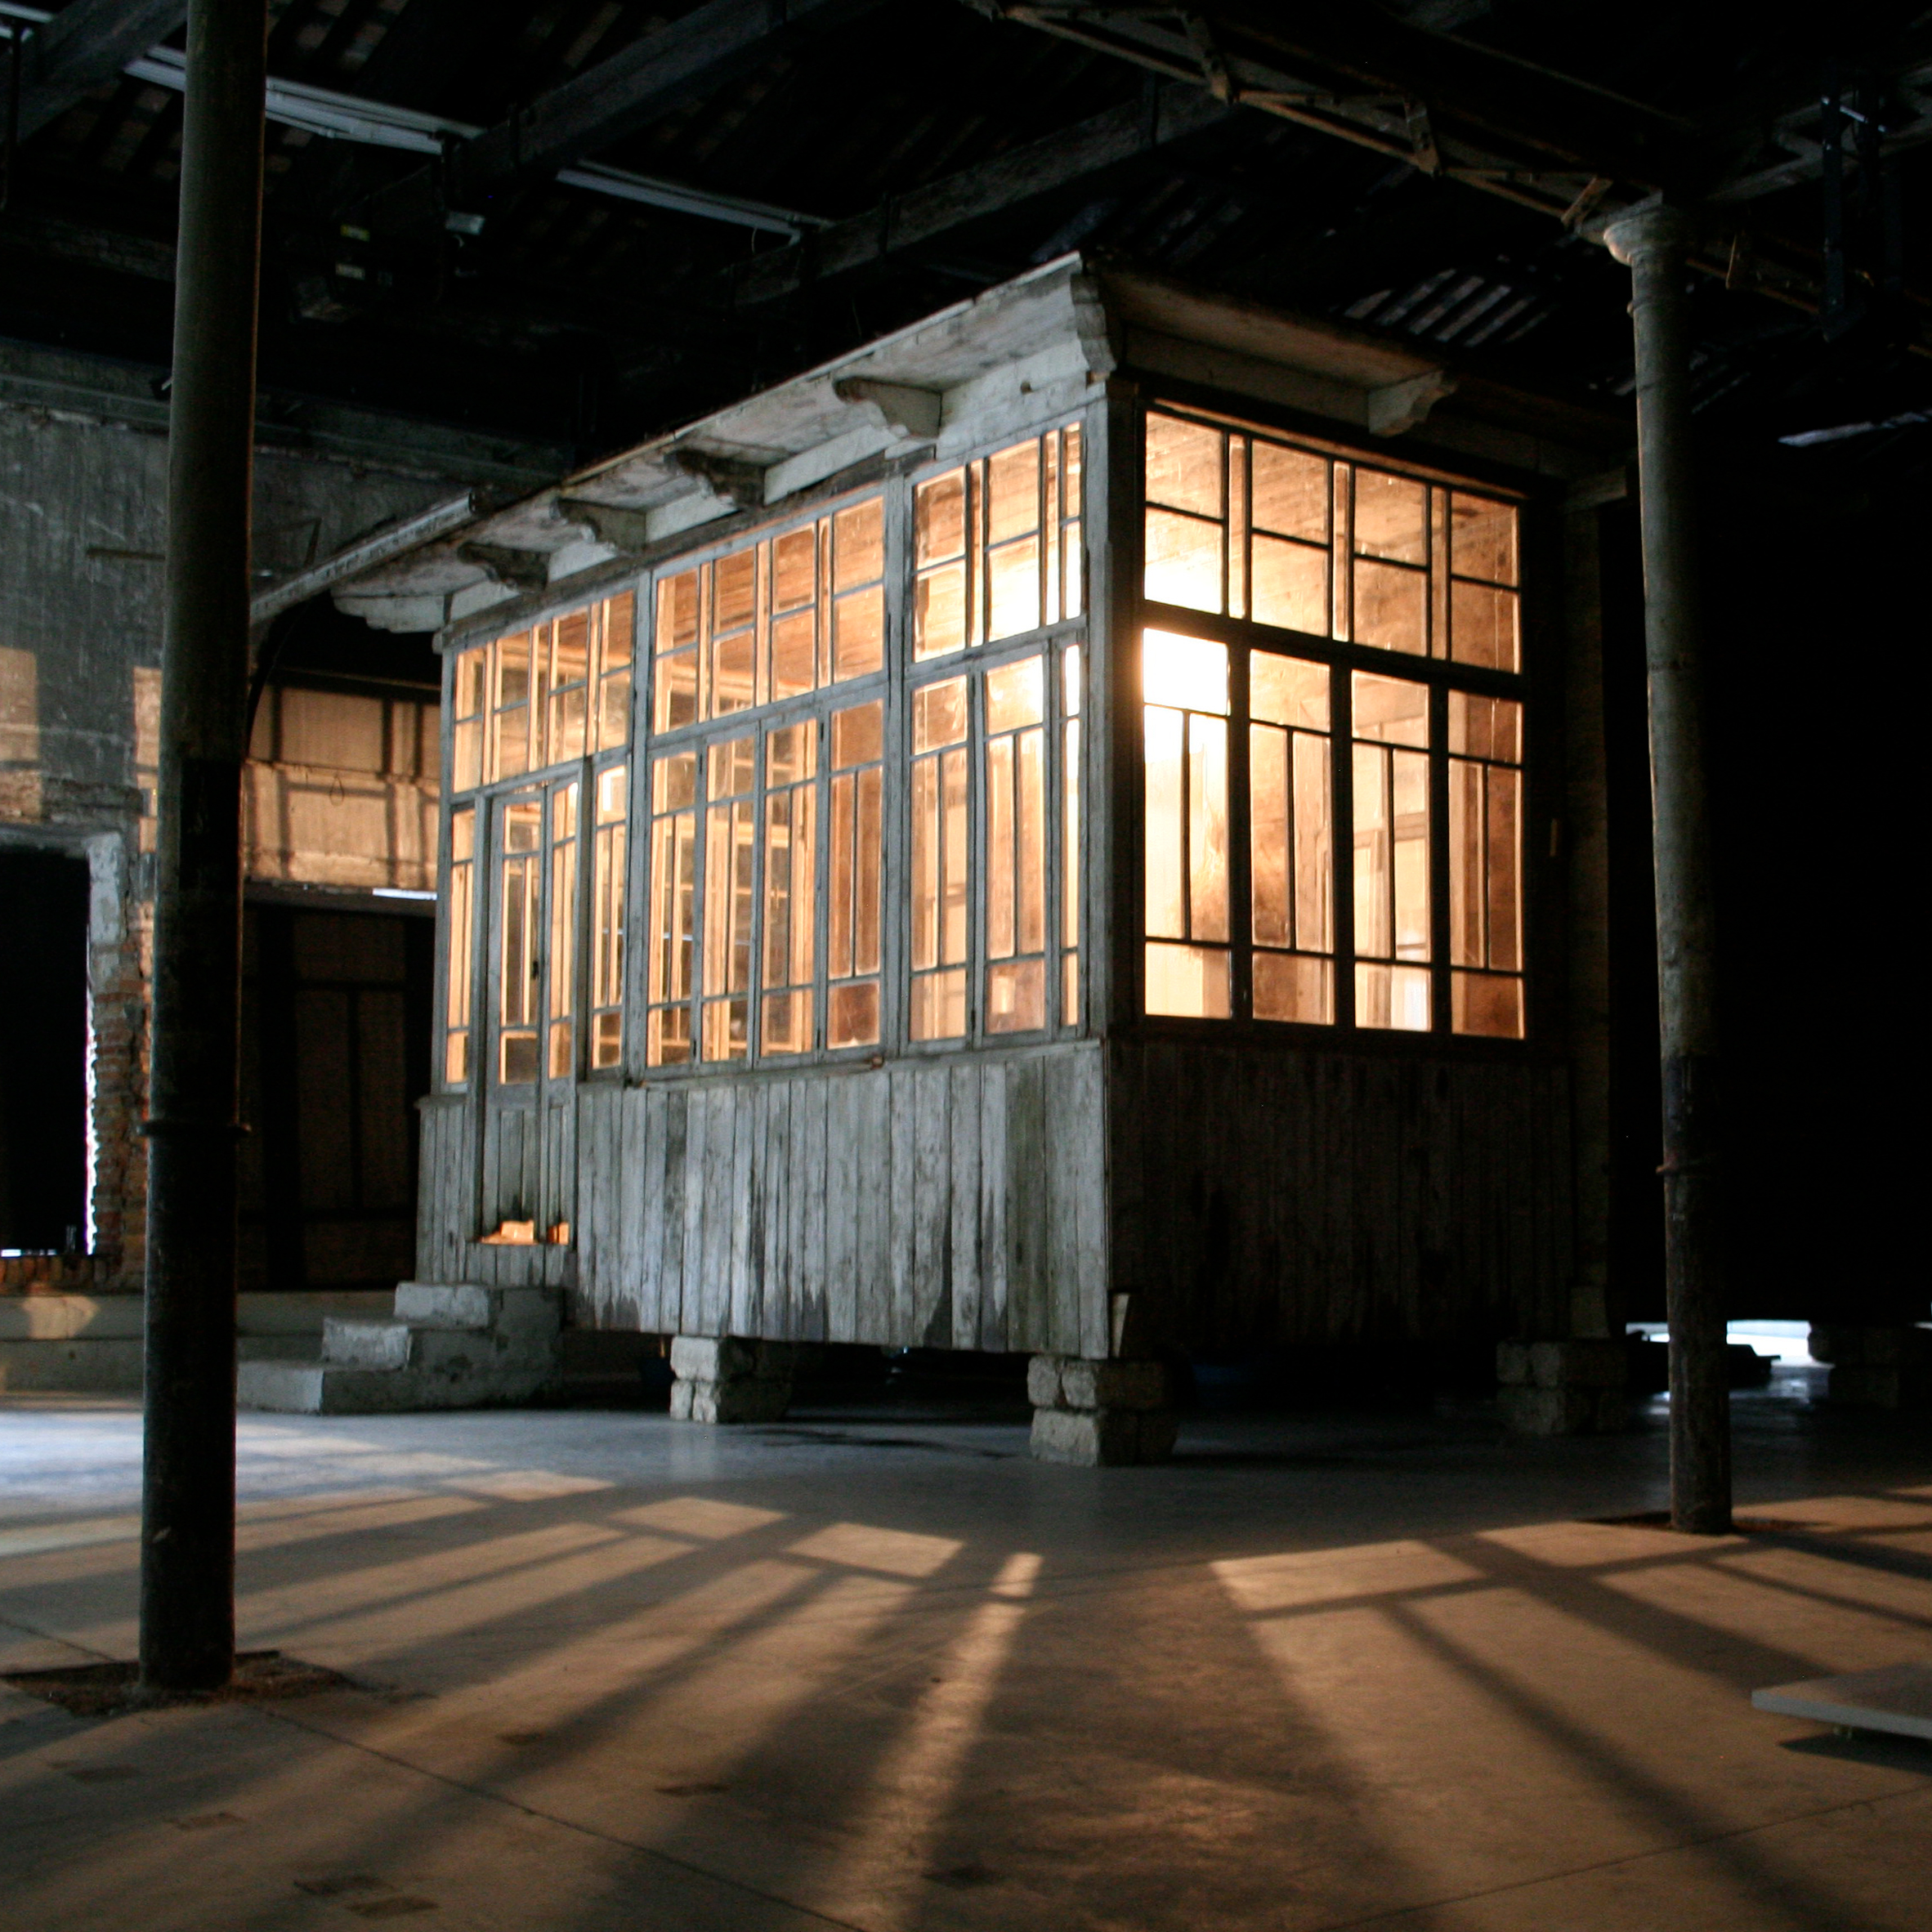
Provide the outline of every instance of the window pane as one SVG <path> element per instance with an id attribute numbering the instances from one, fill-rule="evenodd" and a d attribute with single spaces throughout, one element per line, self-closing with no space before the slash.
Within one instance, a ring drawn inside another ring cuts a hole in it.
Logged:
<path id="1" fill-rule="evenodd" d="M 1223 645 L 1151 629 L 1143 634 L 1143 699 L 1147 702 L 1227 715 L 1229 708 L 1228 650 Z"/>
<path id="2" fill-rule="evenodd" d="M 1332 964 L 1329 959 L 1296 954 L 1257 951 L 1253 962 L 1254 1012 L 1256 1018 L 1278 1022 L 1326 1025 L 1333 1023 Z"/>
<path id="3" fill-rule="evenodd" d="M 1358 558 L 1354 566 L 1353 637 L 1359 643 L 1418 655 L 1425 655 L 1428 579 L 1425 572 Z"/>
<path id="4" fill-rule="evenodd" d="M 1427 562 L 1427 489 L 1420 481 L 1360 467 L 1356 471 L 1353 512 L 1355 548 L 1362 555 L 1418 565 Z"/>
<path id="5" fill-rule="evenodd" d="M 833 679 L 838 681 L 875 673 L 883 666 L 883 587 L 875 587 L 837 598 L 834 606 Z"/>
<path id="6" fill-rule="evenodd" d="M 1232 1013 L 1228 955 L 1223 950 L 1152 942 L 1146 946 L 1146 1010 L 1149 1014 L 1223 1019 Z"/>
<path id="7" fill-rule="evenodd" d="M 1448 749 L 1451 754 L 1470 756 L 1511 764 L 1521 763 L 1522 705 L 1514 701 L 1451 691 L 1447 698 Z"/>
<path id="8" fill-rule="evenodd" d="M 1452 1026 L 1458 1034 L 1521 1039 L 1524 1033 L 1523 980 L 1513 976 L 1458 972 L 1452 975 Z"/>
<path id="9" fill-rule="evenodd" d="M 995 964 L 988 969 L 986 1026 L 989 1034 L 1040 1031 L 1046 1026 L 1044 960 L 1035 959 Z"/>
<path id="10" fill-rule="evenodd" d="M 1323 637 L 1330 633 L 1329 552 L 1307 545 L 1258 534 L 1252 539 L 1252 615 L 1257 622 Z"/>
<path id="11" fill-rule="evenodd" d="M 1520 772 L 1492 765 L 1486 773 L 1488 964 L 1494 968 L 1513 971 L 1522 966 Z"/>
<path id="12" fill-rule="evenodd" d="M 1458 758 L 1450 762 L 1448 775 L 1448 825 L 1450 879 L 1451 964 L 1482 966 L 1487 963 L 1483 928 L 1486 915 L 1483 767 Z"/>
<path id="13" fill-rule="evenodd" d="M 1257 723 L 1250 729 L 1250 830 L 1253 937 L 1257 946 L 1288 946 L 1293 944 L 1292 868 L 1290 860 L 1290 733 Z"/>
<path id="14" fill-rule="evenodd" d="M 1517 594 L 1514 591 L 1457 580 L 1451 586 L 1451 655 L 1456 661 L 1509 672 L 1518 669 L 1519 652 Z"/>
<path id="15" fill-rule="evenodd" d="M 988 732 L 996 733 L 1041 722 L 1044 713 L 1044 660 L 1033 656 L 987 672 L 986 682 Z"/>
<path id="16" fill-rule="evenodd" d="M 815 610 L 809 608 L 776 619 L 771 628 L 770 695 L 776 700 L 808 693 L 816 686 L 816 624 Z"/>
<path id="17" fill-rule="evenodd" d="M 913 748 L 916 754 L 964 741 L 966 735 L 967 692 L 965 678 L 959 677 L 924 686 L 915 691 L 913 704 L 914 719 Z"/>
<path id="18" fill-rule="evenodd" d="M 874 498 L 836 513 L 833 520 L 833 588 L 840 593 L 879 580 L 883 575 L 882 499 Z"/>
<path id="19" fill-rule="evenodd" d="M 1255 651 L 1250 656 L 1250 715 L 1259 721 L 1323 731 L 1328 729 L 1330 673 L 1325 666 L 1271 652 Z"/>
<path id="20" fill-rule="evenodd" d="M 1451 568 L 1456 575 L 1512 586 L 1518 582 L 1517 512 L 1515 507 L 1458 493 L 1451 495 Z"/>
<path id="21" fill-rule="evenodd" d="M 657 587 L 657 621 L 655 649 L 660 654 L 695 644 L 698 637 L 700 597 L 699 570 L 693 569 L 660 582 Z"/>
<path id="22" fill-rule="evenodd" d="M 1225 941 L 1228 933 L 1227 789 L 1227 725 L 1222 719 L 1192 715 L 1189 716 L 1188 785 L 1190 900 L 1189 937 Z"/>
<path id="23" fill-rule="evenodd" d="M 1354 737 L 1425 748 L 1429 740 L 1427 687 L 1422 685 L 1359 672 L 1352 678 Z"/>
<path id="24" fill-rule="evenodd" d="M 1040 547 L 1036 536 L 992 548 L 988 557 L 989 589 L 987 639 L 993 642 L 1038 628 L 1041 622 Z"/>
<path id="25" fill-rule="evenodd" d="M 1183 749 L 1185 720 L 1183 713 L 1165 707 L 1147 706 L 1143 712 L 1145 773 L 1145 928 L 1150 937 L 1185 938 L 1187 932 L 1183 876 Z"/>
<path id="26" fill-rule="evenodd" d="M 1148 502 L 1215 519 L 1223 515 L 1222 435 L 1218 429 L 1150 412 L 1146 422 L 1146 486 Z"/>
<path id="27" fill-rule="evenodd" d="M 1432 1026 L 1430 976 L 1427 968 L 1357 963 L 1356 968 L 1356 1025 L 1365 1027 L 1427 1032 Z"/>
<path id="28" fill-rule="evenodd" d="M 1295 943 L 1304 950 L 1326 952 L 1332 950 L 1333 852 L 1329 744 L 1326 739 L 1297 732 L 1293 740 L 1294 846 L 1295 910 Z"/>
<path id="29" fill-rule="evenodd" d="M 1151 600 L 1211 611 L 1223 610 L 1223 525 L 1151 508 L 1146 512 L 1144 594 Z"/>
<path id="30" fill-rule="evenodd" d="M 459 793 L 474 789 L 482 780 L 481 754 L 483 724 L 481 719 L 472 719 L 454 726 L 452 789 Z"/>
<path id="31" fill-rule="evenodd" d="M 993 454 L 987 463 L 988 511 L 988 542 L 996 546 L 1039 527 L 1040 468 L 1039 439 L 1032 439 Z"/>
<path id="32" fill-rule="evenodd" d="M 1330 463 L 1320 456 L 1257 441 L 1251 446 L 1252 521 L 1254 528 L 1325 546 L 1329 541 Z M 1257 545 L 1257 577 L 1259 570 Z"/>
<path id="33" fill-rule="evenodd" d="M 816 597 L 816 541 L 814 526 L 809 525 L 778 537 L 772 541 L 771 593 L 773 610 L 782 612 L 812 606 Z"/>

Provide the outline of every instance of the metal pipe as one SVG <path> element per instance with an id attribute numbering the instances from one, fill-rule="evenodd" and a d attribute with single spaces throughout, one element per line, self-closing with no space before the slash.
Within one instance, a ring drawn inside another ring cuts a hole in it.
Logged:
<path id="1" fill-rule="evenodd" d="M 1722 1533 L 1731 1526 L 1731 1453 L 1726 1327 L 1718 1221 L 1715 946 L 1694 518 L 1688 354 L 1683 308 L 1691 223 L 1678 210 L 1652 203 L 1612 221 L 1603 236 L 1614 257 L 1631 267 L 1660 998 L 1667 1316 L 1670 1329 L 1672 1527 L 1696 1533 Z"/>
<path id="2" fill-rule="evenodd" d="M 151 1692 L 217 1688 L 232 1675 L 240 927 L 240 792 L 248 670 L 250 530 L 267 0 L 194 0 L 189 10 L 170 418 L 150 1120 L 145 1321 L 146 1428 L 143 1496 L 140 1647 L 142 1684 Z"/>

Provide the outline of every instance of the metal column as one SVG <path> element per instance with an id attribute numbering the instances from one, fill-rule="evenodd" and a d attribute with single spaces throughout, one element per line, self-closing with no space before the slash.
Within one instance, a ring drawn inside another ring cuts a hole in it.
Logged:
<path id="1" fill-rule="evenodd" d="M 1731 1456 L 1725 1317 L 1718 1224 L 1715 930 L 1695 546 L 1690 416 L 1683 306 L 1690 224 L 1679 211 L 1653 204 L 1612 221 L 1603 239 L 1632 274 L 1663 1091 L 1663 1178 L 1670 1357 L 1672 1524 L 1681 1531 L 1719 1534 L 1731 1526 Z"/>
<path id="2" fill-rule="evenodd" d="M 146 1424 L 141 1545 L 141 1662 L 143 1686 L 158 1691 L 214 1688 L 233 1672 L 238 1083 L 241 891 L 240 794 L 248 670 L 250 525 L 267 0 L 193 0 L 189 11 L 170 423 L 148 1182 L 145 1336 Z"/>

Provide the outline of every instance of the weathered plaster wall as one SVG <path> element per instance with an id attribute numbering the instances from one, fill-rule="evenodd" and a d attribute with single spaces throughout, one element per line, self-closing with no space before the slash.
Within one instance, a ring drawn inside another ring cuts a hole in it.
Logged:
<path id="1" fill-rule="evenodd" d="M 166 511 L 167 437 L 149 421 L 118 419 L 110 409 L 61 407 L 57 384 L 45 404 L 0 399 L 0 840 L 67 850 L 89 861 L 93 887 L 90 943 L 96 1155 L 92 1278 L 101 1286 L 134 1285 L 141 1274 L 145 1163 L 136 1129 L 143 1111 L 151 911 L 152 821 L 143 821 L 154 754 Z M 379 525 L 448 498 L 454 478 L 410 457 L 400 424 L 395 467 L 320 454 L 257 452 L 255 504 L 257 575 L 264 581 L 300 568 Z M 48 1263 L 0 1262 L 0 1292 L 51 1281 Z"/>

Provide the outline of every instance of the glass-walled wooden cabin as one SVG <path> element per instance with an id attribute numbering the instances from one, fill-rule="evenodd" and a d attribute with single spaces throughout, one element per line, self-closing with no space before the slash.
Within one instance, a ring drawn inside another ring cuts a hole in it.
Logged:
<path id="1" fill-rule="evenodd" d="M 652 543 L 448 631 L 438 1092 L 426 1106 L 423 1278 L 555 1282 L 582 1323 L 643 1331 L 1107 1355 L 1124 1331 L 1187 1345 L 1565 1331 L 1574 1261 L 1560 909 L 1537 888 L 1554 849 L 1561 642 L 1547 589 L 1550 480 L 1503 461 L 1133 365 L 1134 329 L 1116 328 L 1077 383 L 1043 382 L 1038 420 L 1012 383 L 977 436 L 964 407 L 924 445 Z"/>

